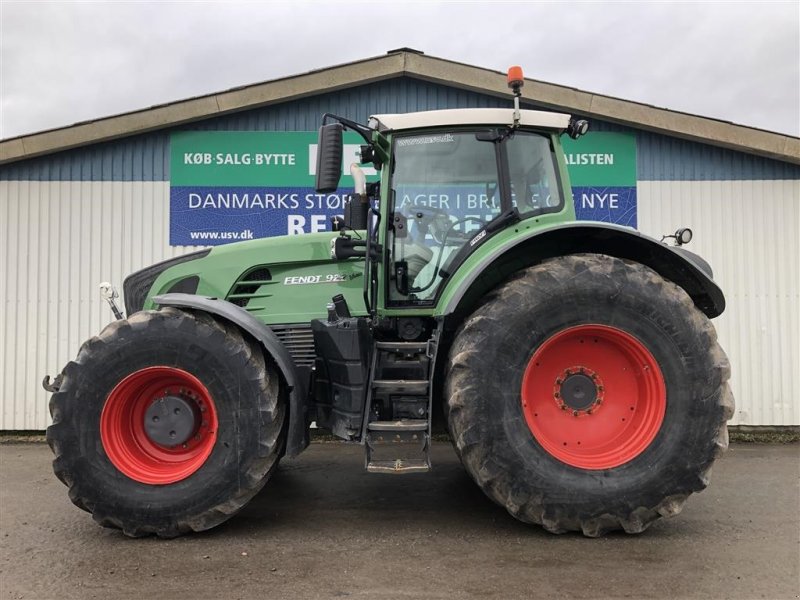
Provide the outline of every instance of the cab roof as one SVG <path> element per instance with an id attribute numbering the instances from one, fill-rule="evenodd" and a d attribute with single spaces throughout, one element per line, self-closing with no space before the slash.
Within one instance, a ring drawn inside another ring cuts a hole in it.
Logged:
<path id="1" fill-rule="evenodd" d="M 452 109 L 415 112 L 400 114 L 383 114 L 370 116 L 369 125 L 381 131 L 397 131 L 447 126 L 478 125 L 511 126 L 513 122 L 514 109 L 510 108 L 474 108 L 472 109 Z M 567 128 L 570 118 L 568 114 L 531 110 L 520 110 L 520 125 L 556 130 L 563 130 Z"/>

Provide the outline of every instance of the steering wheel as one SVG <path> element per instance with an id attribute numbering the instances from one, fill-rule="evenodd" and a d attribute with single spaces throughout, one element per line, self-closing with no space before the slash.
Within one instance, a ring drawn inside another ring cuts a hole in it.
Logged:
<path id="1" fill-rule="evenodd" d="M 482 226 L 486 224 L 485 220 L 474 217 L 459 219 L 452 221 L 451 214 L 443 209 L 424 206 L 414 206 L 410 211 L 409 221 L 414 223 L 421 240 L 429 233 L 437 244 L 442 244 L 448 239 L 460 241 L 464 241 L 473 237 L 470 232 L 455 231 L 456 226 L 470 222 L 479 222 Z"/>

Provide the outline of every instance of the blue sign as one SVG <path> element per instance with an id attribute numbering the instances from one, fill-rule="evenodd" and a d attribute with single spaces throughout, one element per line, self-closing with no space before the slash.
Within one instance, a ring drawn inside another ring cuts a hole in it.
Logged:
<path id="1" fill-rule="evenodd" d="M 345 135 L 342 188 L 331 194 L 317 194 L 313 188 L 316 153 L 316 134 L 312 132 L 243 132 L 185 131 L 172 134 L 170 185 L 170 244 L 175 246 L 190 245 L 216 245 L 256 238 L 317 232 L 330 230 L 330 217 L 343 214 L 344 201 L 352 191 L 352 181 L 348 173 L 350 163 L 356 162 L 360 139 L 353 132 Z M 565 157 L 573 187 L 573 198 L 578 219 L 608 222 L 637 227 L 636 160 L 635 136 L 631 134 L 600 132 L 588 134 L 576 141 L 564 139 Z M 500 211 L 495 202 L 487 198 L 485 189 L 454 188 L 421 197 L 408 189 L 410 203 L 444 210 L 455 216 L 474 219 L 489 220 Z M 535 206 L 548 205 L 547 191 L 543 190 L 528 200 Z M 374 169 L 363 167 L 369 181 L 375 181 L 378 175 Z M 403 208 L 404 202 L 398 197 L 398 207 Z"/>
<path id="2" fill-rule="evenodd" d="M 577 220 L 586 220 L 607 222 L 637 228 L 637 187 L 572 187 Z"/>
<path id="3" fill-rule="evenodd" d="M 317 194 L 313 188 L 218 187 L 207 187 L 177 186 L 170 189 L 170 245 L 216 245 L 257 238 L 308 233 L 330 230 L 330 217 L 343 214 L 344 202 L 353 189 L 342 189 L 330 194 Z"/>

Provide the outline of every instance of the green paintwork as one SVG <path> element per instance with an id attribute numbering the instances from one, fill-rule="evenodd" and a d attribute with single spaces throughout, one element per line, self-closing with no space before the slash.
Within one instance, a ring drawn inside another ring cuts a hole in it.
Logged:
<path id="1" fill-rule="evenodd" d="M 360 260 L 333 261 L 330 256 L 330 241 L 339 234 L 328 232 L 295 236 L 286 236 L 260 239 L 215 247 L 206 257 L 177 265 L 166 270 L 157 278 L 144 305 L 145 309 L 154 308 L 152 297 L 165 292 L 177 281 L 187 276 L 198 275 L 201 280 L 196 294 L 227 299 L 239 276 L 257 266 L 267 266 L 271 273 L 272 281 L 261 286 L 256 295 L 261 296 L 250 301 L 248 311 L 267 324 L 307 323 L 312 319 L 325 317 L 326 307 L 332 296 L 340 293 L 345 296 L 354 315 L 366 315 L 362 294 L 364 262 Z M 287 278 L 317 277 L 320 283 L 286 284 Z M 325 278 L 339 279 L 338 274 L 344 282 L 327 283 Z"/>
<path id="2" fill-rule="evenodd" d="M 266 324 L 306 324 L 313 319 L 325 317 L 327 304 L 335 294 L 344 294 L 353 315 L 366 315 L 363 297 L 364 261 L 359 259 L 335 261 L 330 256 L 331 241 L 338 233 L 329 232 L 292 236 L 272 237 L 214 247 L 206 257 L 174 266 L 161 273 L 150 290 L 144 309 L 154 308 L 152 297 L 167 292 L 176 281 L 196 274 L 201 279 L 196 294 L 228 299 L 239 277 L 258 266 L 269 267 L 271 280 L 260 285 L 246 309 Z M 563 210 L 559 212 L 530 217 L 486 239 L 448 280 L 435 307 L 386 308 L 382 292 L 377 299 L 378 316 L 407 315 L 441 315 L 460 285 L 487 254 L 534 230 L 575 220 L 574 204 L 568 200 L 572 195 L 567 192 Z M 382 227 L 379 233 L 379 243 L 385 245 L 389 209 L 390 169 L 385 167 L 381 172 L 383 194 L 380 205 Z M 559 135 L 553 134 L 552 139 L 556 155 L 562 190 L 571 190 L 570 181 Z M 375 141 L 384 157 L 388 158 L 391 138 L 375 133 Z M 379 290 L 384 290 L 383 282 L 386 275 L 382 263 L 378 266 Z"/>

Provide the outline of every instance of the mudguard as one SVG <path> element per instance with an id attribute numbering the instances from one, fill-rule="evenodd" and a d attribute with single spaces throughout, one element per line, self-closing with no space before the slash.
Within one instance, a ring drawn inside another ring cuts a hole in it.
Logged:
<path id="1" fill-rule="evenodd" d="M 259 342 L 278 367 L 285 382 L 289 395 L 289 420 L 285 454 L 290 457 L 296 456 L 309 445 L 309 432 L 306 422 L 306 406 L 307 390 L 297 371 L 289 352 L 270 328 L 240 307 L 224 300 L 189 294 L 176 293 L 159 295 L 152 299 L 157 306 L 169 306 L 204 311 L 230 322 L 248 333 Z"/>
<path id="2" fill-rule="evenodd" d="M 468 310 L 484 294 L 515 271 L 548 258 L 578 253 L 598 253 L 638 262 L 651 268 L 665 278 L 671 280 L 686 291 L 700 310 L 710 318 L 720 315 L 725 309 L 724 295 L 713 279 L 711 268 L 702 258 L 682 248 L 668 246 L 633 229 L 611 224 L 588 222 L 572 222 L 532 231 L 526 235 L 513 238 L 507 243 L 495 246 L 483 254 L 478 251 L 465 262 L 470 264 L 464 277 L 458 279 L 458 270 L 439 303 L 442 316 Z"/>

